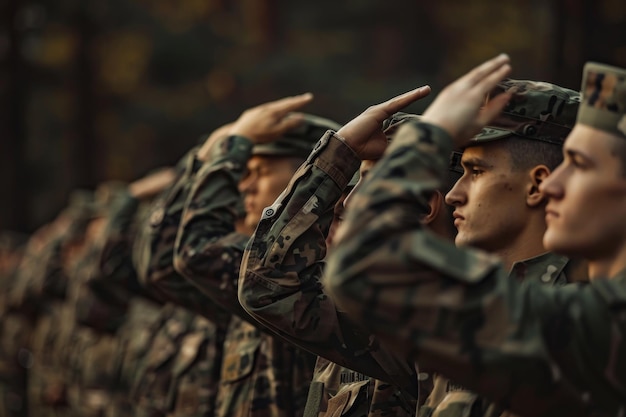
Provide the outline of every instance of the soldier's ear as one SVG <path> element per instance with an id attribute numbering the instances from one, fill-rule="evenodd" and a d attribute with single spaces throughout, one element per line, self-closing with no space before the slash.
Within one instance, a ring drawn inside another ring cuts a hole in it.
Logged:
<path id="1" fill-rule="evenodd" d="M 430 197 L 428 203 L 429 208 L 429 212 L 425 214 L 421 221 L 422 225 L 429 225 L 435 220 L 445 204 L 443 195 L 439 191 L 435 191 Z"/>
<path id="2" fill-rule="evenodd" d="M 539 185 L 547 178 L 551 171 L 546 165 L 537 165 L 531 169 L 529 173 L 530 176 L 530 180 L 527 186 L 527 190 L 526 201 L 529 207 L 537 207 L 543 204 L 546 200 L 545 196 L 539 189 Z"/>

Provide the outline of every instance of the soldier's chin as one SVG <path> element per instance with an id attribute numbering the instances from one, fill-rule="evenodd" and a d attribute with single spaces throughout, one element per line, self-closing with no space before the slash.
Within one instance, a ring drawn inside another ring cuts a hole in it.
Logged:
<path id="1" fill-rule="evenodd" d="M 575 251 L 571 244 L 571 239 L 567 239 L 567 237 L 562 235 L 557 231 L 553 229 L 548 228 L 544 234 L 543 239 L 543 245 L 545 250 L 551 252 L 557 253 L 569 256 L 574 255 Z"/>

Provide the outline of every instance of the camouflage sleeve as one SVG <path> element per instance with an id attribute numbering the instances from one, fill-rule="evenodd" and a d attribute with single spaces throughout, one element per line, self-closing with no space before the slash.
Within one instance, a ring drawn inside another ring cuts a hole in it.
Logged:
<path id="1" fill-rule="evenodd" d="M 141 221 L 134 247 L 134 263 L 137 270 L 140 282 L 145 286 L 163 302 L 171 301 L 205 317 L 210 320 L 218 322 L 225 318 L 225 312 L 193 286 L 174 269 L 174 246 L 183 211 L 185 201 L 193 183 L 193 179 L 202 164 L 195 158 L 196 147 L 183 157 L 177 167 L 177 177 L 173 184 L 154 200 L 146 218 Z"/>
<path id="2" fill-rule="evenodd" d="M 238 185 L 246 169 L 247 162 L 251 154 L 252 144 L 248 139 L 238 136 L 229 136 L 216 143 L 209 158 L 196 175 L 192 189 L 186 203 L 176 243 L 174 262 L 176 269 L 207 296 L 223 308 L 248 319 L 248 314 L 244 311 L 237 299 L 237 280 L 243 252 L 249 237 L 235 231 L 235 224 L 242 214 L 241 196 L 238 190 Z"/>
<path id="3" fill-rule="evenodd" d="M 133 228 L 140 202 L 127 192 L 121 192 L 114 199 L 109 210 L 106 227 L 103 233 L 101 248 L 98 261 L 99 266 L 96 273 L 89 278 L 88 284 L 96 293 L 104 298 L 121 302 L 126 302 L 131 294 L 141 294 L 145 290 L 139 285 L 136 272 L 132 262 L 131 252 L 133 237 Z"/>
<path id="4" fill-rule="evenodd" d="M 307 161 L 294 176 L 287 188 L 271 207 L 267 209 L 246 249 L 239 281 L 239 300 L 246 310 L 257 320 L 290 342 L 341 365 L 376 378 L 406 386 L 415 380 L 414 367 L 404 361 L 395 362 L 393 356 L 387 356 L 376 340 L 336 309 L 333 300 L 326 295 L 320 281 L 326 249 L 325 239 L 332 219 L 334 206 L 359 165 L 361 161 L 344 142 L 329 132 L 324 135 Z"/>
<path id="5" fill-rule="evenodd" d="M 432 369 L 521 415 L 537 416 L 558 415 L 592 415 L 591 403 L 596 402 L 615 412 L 626 396 L 623 365 L 626 352 L 620 333 L 626 329 L 623 317 L 624 303 L 617 313 L 610 310 L 626 299 L 623 283 L 610 281 L 584 286 L 574 285 L 556 288 L 509 279 L 497 259 L 479 251 L 459 248 L 431 234 L 419 224 L 420 213 L 425 211 L 427 194 L 438 187 L 446 169 L 451 142 L 446 133 L 435 126 L 422 123 L 411 123 L 409 128 L 399 132 L 384 157 L 368 175 L 368 180 L 353 199 L 342 228 L 338 233 L 338 248 L 329 255 L 327 268 L 323 281 L 336 301 L 361 323 L 404 353 L 410 353 L 422 367 Z M 606 301 L 607 293 L 613 296 L 613 305 Z M 611 287 L 608 292 L 599 287 Z"/>

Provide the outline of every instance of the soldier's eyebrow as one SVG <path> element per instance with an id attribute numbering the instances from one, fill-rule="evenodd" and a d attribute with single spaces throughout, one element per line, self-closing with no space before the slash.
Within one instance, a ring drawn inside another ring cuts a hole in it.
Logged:
<path id="1" fill-rule="evenodd" d="M 486 168 L 491 166 L 491 165 L 481 158 L 471 156 L 469 157 L 462 157 L 461 161 L 461 165 L 465 168 L 466 167 L 473 167 L 477 166 Z"/>
<path id="2" fill-rule="evenodd" d="M 592 158 L 584 153 L 578 150 L 569 148 L 564 148 L 563 150 L 564 156 L 570 159 L 577 161 L 583 162 L 588 164 L 592 164 L 593 162 Z"/>

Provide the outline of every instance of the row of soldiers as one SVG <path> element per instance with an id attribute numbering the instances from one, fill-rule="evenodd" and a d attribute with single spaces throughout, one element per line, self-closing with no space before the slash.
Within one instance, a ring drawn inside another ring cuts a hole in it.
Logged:
<path id="1" fill-rule="evenodd" d="M 540 81 L 504 79 L 512 69 L 504 54 L 479 66 L 444 89 L 422 116 L 400 111 L 431 92 L 427 85 L 372 107 L 343 126 L 327 118 L 299 112 L 314 98 L 309 93 L 255 106 L 201 140 L 174 168 L 161 169 L 129 184 L 107 182 L 92 192 L 74 192 L 66 210 L 27 239 L 6 235 L 1 252 L 2 314 L 0 333 L 0 413 L 9 416 L 141 416 L 297 417 L 380 416 L 617 415 L 626 411 L 624 294 L 626 181 L 621 170 L 626 161 L 626 70 L 592 63 L 585 68 L 582 93 Z M 580 184 L 592 190 L 590 202 L 580 197 Z M 601 145 L 608 149 L 608 160 L 596 159 Z"/>

